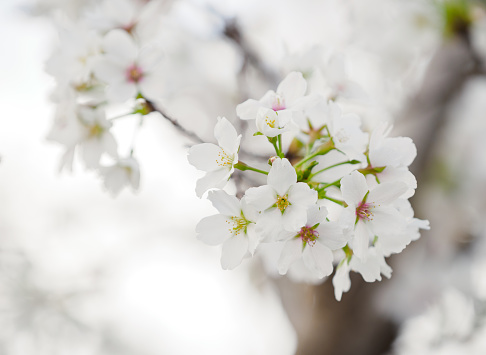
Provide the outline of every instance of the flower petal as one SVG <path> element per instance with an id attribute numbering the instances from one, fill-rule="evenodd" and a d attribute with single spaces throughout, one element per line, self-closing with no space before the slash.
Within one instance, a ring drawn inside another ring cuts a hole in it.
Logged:
<path id="1" fill-rule="evenodd" d="M 223 188 L 226 184 L 230 176 L 232 171 L 228 171 L 225 169 L 221 169 L 215 171 L 209 172 L 203 177 L 198 180 L 196 184 L 196 194 L 200 199 L 204 193 L 211 188 Z"/>
<path id="2" fill-rule="evenodd" d="M 241 235 L 240 235 L 229 238 L 223 245 L 221 259 L 221 265 L 224 270 L 229 270 L 233 269 L 241 263 L 248 251 L 248 237 Z"/>
<path id="3" fill-rule="evenodd" d="M 292 102 L 301 97 L 304 96 L 307 88 L 307 82 L 303 77 L 302 73 L 298 72 L 291 72 L 279 85 L 277 89 L 277 94 L 281 95 L 284 98 L 287 105 L 291 104 Z"/>
<path id="4" fill-rule="evenodd" d="M 336 250 L 341 248 L 345 246 L 348 240 L 344 237 L 342 228 L 338 223 L 334 222 L 324 222 L 319 225 L 316 229 L 319 234 L 318 242 L 323 244 L 332 250 Z"/>
<path id="5" fill-rule="evenodd" d="M 302 254 L 302 240 L 299 238 L 295 238 L 286 242 L 283 249 L 278 262 L 278 269 L 280 274 L 282 275 L 286 274 L 291 264 L 300 258 Z"/>
<path id="6" fill-rule="evenodd" d="M 189 150 L 188 155 L 188 160 L 190 164 L 194 166 L 199 170 L 208 172 L 217 170 L 223 168 L 218 162 L 219 156 L 223 153 L 222 149 L 218 146 L 214 144 L 210 143 L 203 143 L 192 146 Z"/>
<path id="7" fill-rule="evenodd" d="M 367 201 L 372 202 L 376 204 L 382 205 L 386 205 L 392 203 L 405 193 L 408 189 L 406 184 L 402 182 L 388 182 L 380 184 L 370 191 L 368 196 Z"/>
<path id="8" fill-rule="evenodd" d="M 273 164 L 268 175 L 267 183 L 276 191 L 279 196 L 284 196 L 287 192 L 292 184 L 295 184 L 297 181 L 297 175 L 295 169 L 287 159 L 283 159 L 277 158 L 273 163 Z"/>
<path id="9" fill-rule="evenodd" d="M 299 182 L 290 186 L 288 193 L 288 199 L 291 204 L 301 206 L 306 208 L 314 205 L 317 201 L 318 196 L 317 191 L 312 189 L 305 183 Z"/>
<path id="10" fill-rule="evenodd" d="M 302 254 L 304 263 L 309 270 L 316 276 L 319 278 L 322 278 L 331 274 L 333 269 L 333 254 L 329 248 L 320 243 L 316 243 L 313 245 L 307 245 L 304 250 Z"/>
<path id="11" fill-rule="evenodd" d="M 217 245 L 221 244 L 233 235 L 228 228 L 228 221 L 230 221 L 227 217 L 220 214 L 216 215 L 210 216 L 204 218 L 197 224 L 196 228 L 197 238 L 205 243 L 209 245 Z"/>
<path id="12" fill-rule="evenodd" d="M 349 205 L 357 205 L 361 202 L 368 191 L 368 186 L 365 179 L 364 175 L 357 171 L 353 171 L 350 175 L 344 176 L 341 180 L 341 189 L 344 201 Z"/>
<path id="13" fill-rule="evenodd" d="M 228 216 L 235 216 L 239 217 L 241 215 L 241 211 L 240 202 L 236 196 L 229 195 L 229 194 L 222 190 L 218 190 L 216 191 L 210 191 L 208 194 L 208 198 L 212 203 L 215 208 L 223 215 Z"/>
<path id="14" fill-rule="evenodd" d="M 366 260 L 368 248 L 370 240 L 371 232 L 365 224 L 367 222 L 358 221 L 355 228 L 355 232 L 353 242 L 353 251 L 356 256 L 363 260 Z"/>
<path id="15" fill-rule="evenodd" d="M 236 111 L 237 115 L 240 119 L 245 120 L 256 119 L 257 113 L 259 109 L 264 106 L 258 101 L 253 99 L 250 99 L 238 105 L 237 104 Z"/>
<path id="16" fill-rule="evenodd" d="M 138 50 L 136 45 L 133 39 L 125 30 L 116 29 L 111 31 L 104 37 L 103 42 L 103 48 L 105 52 L 111 57 L 117 58 L 120 62 L 124 62 L 128 64 L 132 64 L 135 60 L 137 56 Z"/>
<path id="17" fill-rule="evenodd" d="M 236 154 L 238 150 L 241 137 L 237 135 L 237 132 L 233 125 L 224 117 L 218 117 L 218 122 L 215 126 L 214 135 L 217 140 L 219 145 L 226 153 L 231 155 Z"/>
<path id="18" fill-rule="evenodd" d="M 254 207 L 259 211 L 264 211 L 269 208 L 276 203 L 277 195 L 275 191 L 271 186 L 267 185 L 263 185 L 263 186 L 251 188 L 245 192 L 245 196 L 247 203 Z"/>

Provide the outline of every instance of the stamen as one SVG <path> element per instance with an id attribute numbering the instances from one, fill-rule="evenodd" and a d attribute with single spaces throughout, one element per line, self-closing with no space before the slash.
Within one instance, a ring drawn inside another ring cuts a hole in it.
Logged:
<path id="1" fill-rule="evenodd" d="M 373 220 L 373 210 L 376 206 L 372 203 L 361 202 L 359 206 L 357 207 L 356 212 L 357 219 L 362 219 L 360 220 L 368 221 Z"/>
<path id="2" fill-rule="evenodd" d="M 272 109 L 275 111 L 278 111 L 286 109 L 285 103 L 283 98 L 277 95 L 272 105 Z"/>
<path id="3" fill-rule="evenodd" d="M 276 203 L 276 206 L 282 213 L 283 214 L 285 210 L 290 204 L 290 203 L 288 200 L 288 195 L 283 195 L 285 196 L 278 196 Z"/>
<path id="4" fill-rule="evenodd" d="M 319 236 L 319 233 L 314 229 L 311 227 L 306 226 L 302 227 L 298 235 L 302 240 L 305 248 L 306 245 L 314 246 Z"/>
<path id="5" fill-rule="evenodd" d="M 222 148 L 218 154 L 218 156 L 216 159 L 216 163 L 220 166 L 222 167 L 227 166 L 232 166 L 234 160 L 234 156 L 231 156 L 226 153 Z"/>
<path id="6" fill-rule="evenodd" d="M 235 216 L 229 217 L 229 220 L 226 220 L 226 223 L 231 227 L 227 230 L 234 236 L 239 235 L 243 230 L 243 233 L 246 233 L 247 227 L 251 222 L 245 219 L 243 215 L 239 217 Z"/>
<path id="7" fill-rule="evenodd" d="M 144 76 L 144 74 L 141 69 L 134 64 L 128 68 L 126 72 L 127 78 L 128 81 L 138 83 Z"/>

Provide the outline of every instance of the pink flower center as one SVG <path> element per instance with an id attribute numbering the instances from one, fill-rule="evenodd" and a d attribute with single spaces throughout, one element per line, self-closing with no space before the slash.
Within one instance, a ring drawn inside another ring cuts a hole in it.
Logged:
<path id="1" fill-rule="evenodd" d="M 137 83 L 143 78 L 144 74 L 141 68 L 140 68 L 134 64 L 128 68 L 126 72 L 127 78 L 128 81 L 131 82 Z"/>
<path id="2" fill-rule="evenodd" d="M 277 95 L 272 105 L 272 109 L 275 111 L 278 111 L 286 109 L 285 103 L 283 98 Z"/>
<path id="3" fill-rule="evenodd" d="M 359 206 L 357 207 L 356 212 L 357 219 L 360 219 L 365 221 L 369 221 L 373 219 L 373 208 L 375 207 L 373 203 L 371 203 L 361 202 Z"/>
<path id="4" fill-rule="evenodd" d="M 303 227 L 302 227 L 298 235 L 302 240 L 304 244 L 305 245 L 309 244 L 311 246 L 315 245 L 317 239 L 319 235 L 319 233 L 311 227 L 305 226 Z"/>

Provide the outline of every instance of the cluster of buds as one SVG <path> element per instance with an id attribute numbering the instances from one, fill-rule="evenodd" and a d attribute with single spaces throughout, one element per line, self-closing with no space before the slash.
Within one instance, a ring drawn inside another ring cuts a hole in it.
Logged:
<path id="1" fill-rule="evenodd" d="M 347 292 L 351 286 L 349 271 L 359 272 L 367 282 L 380 281 L 382 276 L 391 277 L 391 269 L 384 259 L 392 254 L 401 252 L 411 241 L 420 237 L 419 229 L 429 229 L 428 222 L 413 217 L 414 212 L 408 200 L 415 192 L 416 181 L 409 168 L 416 155 L 416 149 L 411 139 L 404 137 L 388 137 L 391 127 L 384 123 L 380 124 L 369 134 L 362 130 L 360 116 L 343 112 L 338 103 L 318 94 L 306 95 L 308 84 L 300 72 L 291 72 L 279 85 L 276 92 L 270 90 L 259 100 L 250 99 L 237 106 L 236 113 L 241 120 L 255 120 L 255 139 L 262 139 L 272 145 L 276 154 L 268 159 L 268 168 L 252 166 L 239 160 L 238 154 L 242 137 L 226 118 L 218 118 L 214 133 L 218 144 L 205 143 L 190 147 L 188 161 L 206 175 L 197 181 L 196 192 L 200 198 L 209 190 L 207 196 L 219 213 L 202 219 L 196 227 L 198 238 L 209 245 L 222 245 L 221 265 L 225 269 L 233 269 L 246 258 L 271 249 L 279 254 L 275 270 L 296 280 L 316 283 L 321 282 L 336 269 L 333 280 L 336 299 L 340 300 L 343 292 Z M 222 190 L 236 169 L 266 175 L 266 185 L 248 188 L 241 199 Z"/>

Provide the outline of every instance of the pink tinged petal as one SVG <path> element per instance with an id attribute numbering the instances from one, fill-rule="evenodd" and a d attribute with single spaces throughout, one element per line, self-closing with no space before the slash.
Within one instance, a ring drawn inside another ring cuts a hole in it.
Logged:
<path id="1" fill-rule="evenodd" d="M 315 224 L 325 222 L 328 212 L 326 207 L 320 207 L 316 206 L 312 206 L 307 209 L 307 220 L 306 225 L 310 227 L 314 226 Z"/>
<path id="2" fill-rule="evenodd" d="M 209 172 L 203 177 L 198 180 L 196 184 L 196 194 L 200 199 L 204 193 L 208 190 L 212 188 L 217 188 L 221 189 L 225 186 L 230 176 L 232 171 L 228 171 L 225 169 L 221 169 L 215 171 Z"/>
<path id="3" fill-rule="evenodd" d="M 368 252 L 369 243 L 372 236 L 370 231 L 364 222 L 360 221 L 356 224 L 353 242 L 353 251 L 356 256 L 363 260 L 366 260 Z"/>
<path id="4" fill-rule="evenodd" d="M 236 111 L 237 115 L 240 119 L 245 120 L 256 119 L 257 113 L 259 109 L 264 106 L 258 101 L 253 99 L 249 99 L 236 107 Z"/>
<path id="5" fill-rule="evenodd" d="M 389 182 L 380 184 L 371 190 L 367 198 L 367 202 L 373 203 L 376 205 L 387 205 L 392 203 L 405 193 L 408 189 L 405 183 L 401 182 Z"/>
<path id="6" fill-rule="evenodd" d="M 205 243 L 209 245 L 217 245 L 221 244 L 225 241 L 232 236 L 232 231 L 229 223 L 233 223 L 226 216 L 219 214 L 203 218 L 197 225 L 196 228 L 197 238 Z"/>
<path id="7" fill-rule="evenodd" d="M 214 135 L 220 147 L 224 149 L 227 154 L 235 154 L 238 150 L 241 137 L 237 135 L 237 132 L 233 125 L 224 117 L 218 117 L 218 122 L 215 126 Z"/>
<path id="8" fill-rule="evenodd" d="M 248 252 L 248 248 L 249 244 L 247 236 L 241 235 L 236 236 L 232 237 L 223 243 L 221 259 L 221 265 L 224 270 L 229 270 L 233 269 L 240 264 L 245 256 Z"/>
<path id="9" fill-rule="evenodd" d="M 368 186 L 365 179 L 364 175 L 357 171 L 353 171 L 350 175 L 344 176 L 341 180 L 341 189 L 344 201 L 349 205 L 359 205 L 368 191 Z"/>
<path id="10" fill-rule="evenodd" d="M 287 105 L 292 103 L 295 100 L 305 95 L 307 87 L 307 82 L 303 77 L 302 73 L 298 72 L 291 72 L 279 85 L 277 89 L 277 94 L 281 95 L 284 98 Z"/>
<path id="11" fill-rule="evenodd" d="M 286 274 L 291 264 L 292 264 L 302 256 L 302 242 L 300 238 L 295 238 L 286 242 L 283 249 L 278 262 L 278 269 L 280 274 L 282 275 Z"/>
<path id="12" fill-rule="evenodd" d="M 270 90 L 265 93 L 265 94 L 258 102 L 260 103 L 260 107 L 270 108 L 271 109 L 277 99 L 277 94 L 272 90 Z"/>
<path id="13" fill-rule="evenodd" d="M 297 175 L 295 169 L 287 159 L 281 159 L 277 158 L 273 163 L 273 164 L 268 175 L 267 183 L 276 191 L 279 196 L 285 195 L 289 189 L 291 185 L 297 183 Z"/>
<path id="14" fill-rule="evenodd" d="M 343 235 L 343 231 L 341 227 L 338 223 L 334 222 L 322 222 L 316 229 L 319 234 L 317 241 L 332 250 L 336 250 L 341 248 L 345 246 L 348 242 L 347 238 Z"/>
<path id="15" fill-rule="evenodd" d="M 220 165 L 218 159 L 223 153 L 222 149 L 218 146 L 214 144 L 210 143 L 203 143 L 201 144 L 195 145 L 190 148 L 188 154 L 188 159 L 189 163 L 198 169 L 204 171 L 208 172 L 217 170 L 222 169 L 222 165 Z"/>
<path id="16" fill-rule="evenodd" d="M 111 56 L 118 58 L 122 61 L 129 63 L 133 63 L 137 57 L 138 49 L 133 39 L 125 30 L 116 29 L 111 31 L 104 37 L 103 42 L 103 48 L 106 53 Z"/>
<path id="17" fill-rule="evenodd" d="M 106 93 L 108 101 L 113 102 L 123 102 L 136 97 L 138 91 L 136 83 L 124 82 L 120 82 L 115 84 L 111 84 L 108 88 Z"/>
<path id="18" fill-rule="evenodd" d="M 346 259 L 337 269 L 332 281 L 334 288 L 335 297 L 337 301 L 341 300 L 343 292 L 348 292 L 351 286 L 351 281 L 349 275 L 350 269 Z"/>
<path id="19" fill-rule="evenodd" d="M 305 226 L 306 222 L 307 216 L 306 208 L 296 205 L 289 205 L 285 210 L 283 216 L 282 225 L 285 230 L 292 232 L 300 230 L 301 227 Z"/>
<path id="20" fill-rule="evenodd" d="M 256 249 L 260 243 L 261 241 L 261 236 L 257 231 L 256 224 L 252 223 L 247 226 L 247 227 L 248 249 L 249 253 L 253 256 Z"/>
<path id="21" fill-rule="evenodd" d="M 211 201 L 213 205 L 222 215 L 229 216 L 233 216 L 240 217 L 241 213 L 240 201 L 236 197 L 229 194 L 222 190 L 215 191 L 210 191 L 207 198 Z"/>
<path id="22" fill-rule="evenodd" d="M 95 62 L 93 70 L 96 77 L 100 80 L 106 83 L 115 85 L 126 80 L 126 71 L 129 65 L 122 65 L 106 58 L 101 58 Z"/>
<path id="23" fill-rule="evenodd" d="M 288 199 L 291 205 L 296 205 L 304 207 L 309 207 L 313 205 L 317 202 L 318 195 L 317 191 L 312 189 L 305 183 L 300 182 L 292 185 L 288 191 Z"/>
<path id="24" fill-rule="evenodd" d="M 262 186 L 248 189 L 245 193 L 245 196 L 247 203 L 254 207 L 258 211 L 264 211 L 272 206 L 276 203 L 277 197 L 275 190 L 271 186 L 267 185 Z"/>
<path id="25" fill-rule="evenodd" d="M 322 278 L 331 274 L 333 270 L 333 254 L 331 250 L 322 244 L 316 243 L 313 245 L 307 244 L 302 254 L 304 263 L 307 268 L 318 278 Z"/>

